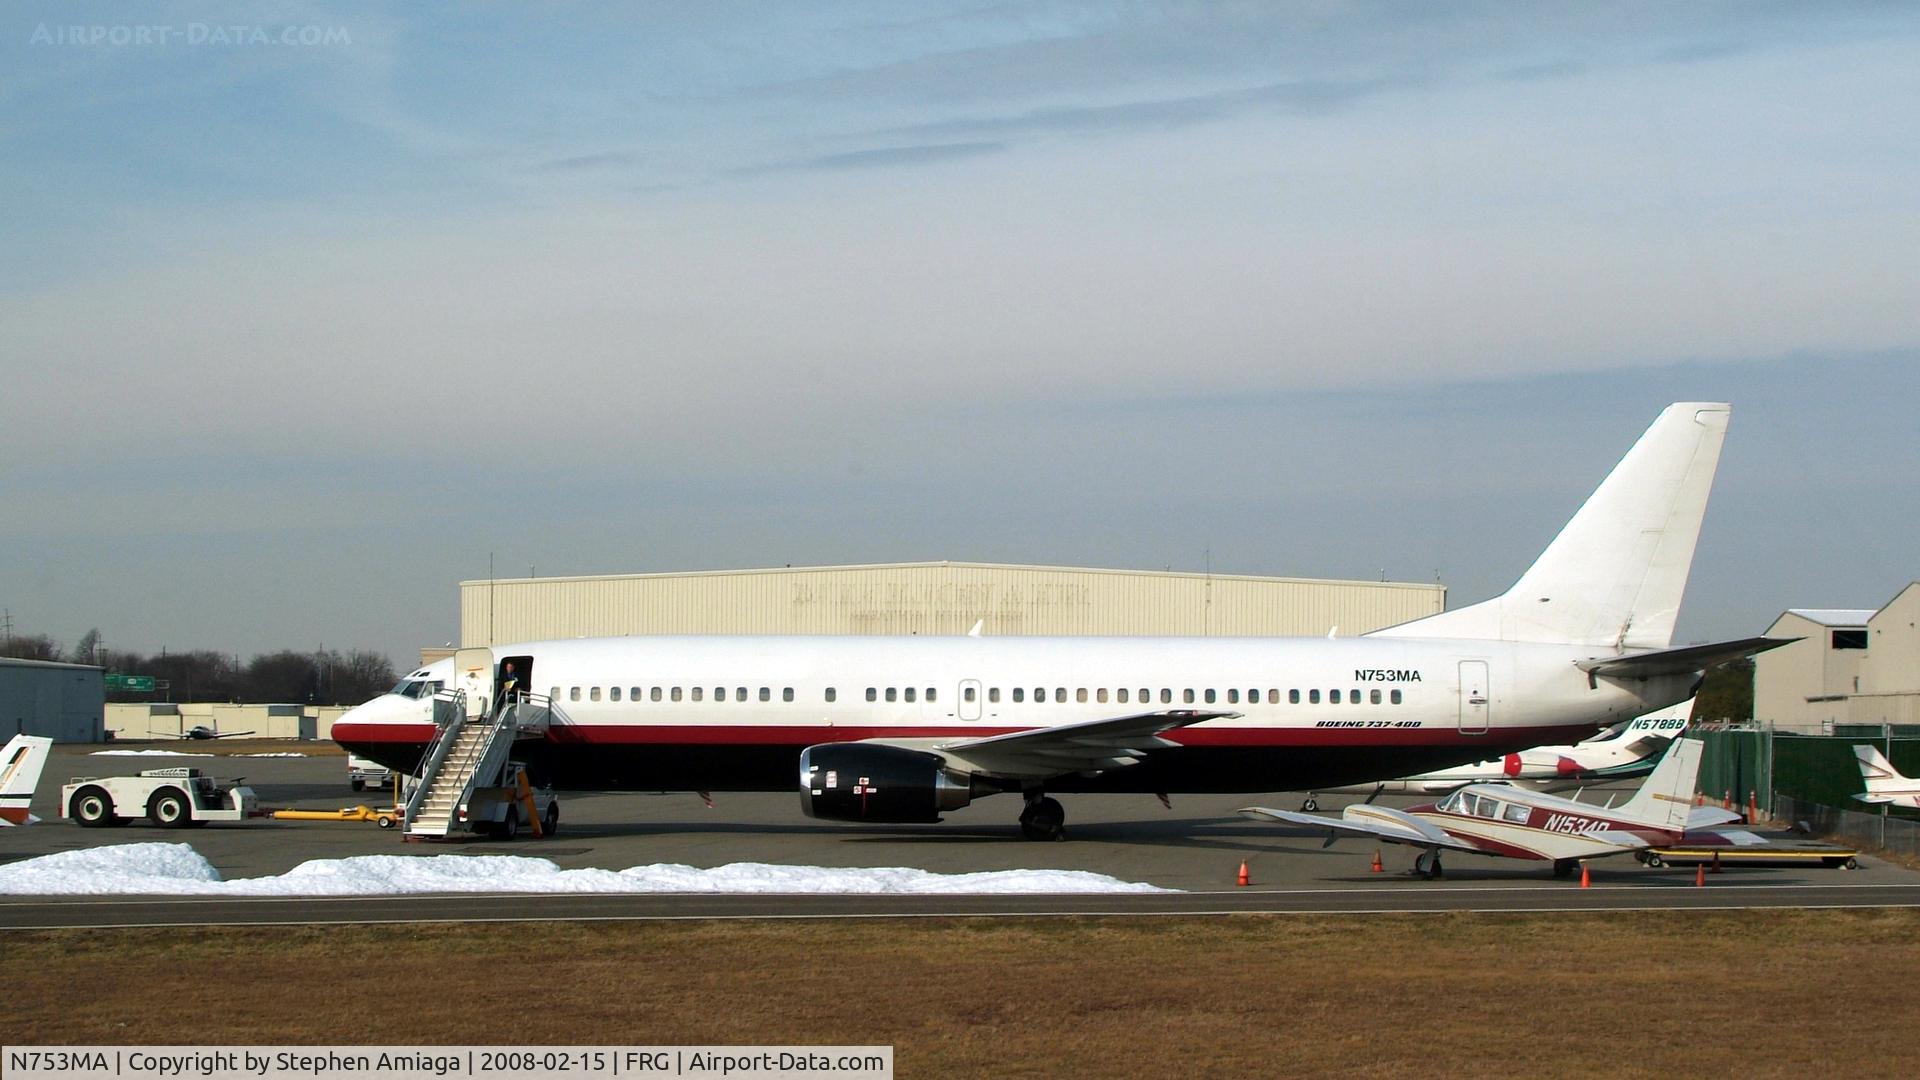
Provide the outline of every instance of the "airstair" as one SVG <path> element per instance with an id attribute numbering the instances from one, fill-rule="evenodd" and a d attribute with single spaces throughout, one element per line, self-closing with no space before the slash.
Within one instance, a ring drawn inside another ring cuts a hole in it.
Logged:
<path id="1" fill-rule="evenodd" d="M 504 695 L 488 708 L 474 710 L 467 692 L 458 689 L 439 692 L 432 702 L 437 732 L 424 757 L 421 771 L 405 810 L 405 833 L 408 838 L 442 838 L 464 827 L 464 813 L 475 790 L 502 784 L 516 738 L 543 735 L 551 721 L 551 705 L 543 695 Z"/>

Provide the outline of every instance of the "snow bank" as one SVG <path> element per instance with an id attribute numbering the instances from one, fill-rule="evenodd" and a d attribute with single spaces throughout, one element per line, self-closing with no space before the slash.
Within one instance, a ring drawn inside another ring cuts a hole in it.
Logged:
<path id="1" fill-rule="evenodd" d="M 253 753 L 230 755 L 234 757 L 249 758 L 303 758 L 309 756 L 303 753 L 295 752 L 274 752 L 272 753 Z"/>
<path id="2" fill-rule="evenodd" d="M 59 895 L 156 894 L 238 896 L 361 896 L 458 892 L 593 893 L 880 894 L 1136 893 L 1173 891 L 1084 871 L 1018 870 L 946 875 L 910 868 L 846 869 L 739 862 L 705 870 L 682 864 L 657 864 L 616 871 L 600 869 L 563 870 L 547 859 L 515 856 L 365 856 L 304 862 L 284 875 L 223 881 L 218 871 L 188 844 L 138 843 L 63 852 L 0 866 L 0 894 Z"/>
<path id="3" fill-rule="evenodd" d="M 208 753 L 196 753 L 158 749 L 150 749 L 132 750 L 118 749 L 91 752 L 90 756 L 146 756 L 206 758 L 216 756 Z"/>

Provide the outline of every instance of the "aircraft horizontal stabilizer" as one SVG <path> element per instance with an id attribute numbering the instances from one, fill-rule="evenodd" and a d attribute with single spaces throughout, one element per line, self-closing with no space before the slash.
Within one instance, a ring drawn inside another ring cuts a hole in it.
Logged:
<path id="1" fill-rule="evenodd" d="M 1616 678 L 1642 678 L 1684 674 L 1709 668 L 1722 663 L 1784 646 L 1800 639 L 1756 637 L 1746 639 L 1674 648 L 1617 656 L 1599 657 L 1578 661 L 1576 666 L 1592 675 Z"/>

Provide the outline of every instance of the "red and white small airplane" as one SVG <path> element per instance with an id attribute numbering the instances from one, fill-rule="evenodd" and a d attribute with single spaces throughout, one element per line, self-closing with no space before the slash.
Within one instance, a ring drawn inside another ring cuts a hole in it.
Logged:
<path id="1" fill-rule="evenodd" d="M 204 725 L 197 725 L 178 732 L 150 731 L 150 736 L 188 740 L 208 740 L 239 737 L 256 734 L 255 730 L 220 733 L 217 728 Z"/>
<path id="2" fill-rule="evenodd" d="M 1650 774 L 1673 740 L 1682 734 L 1689 723 L 1695 699 L 1691 698 L 1677 705 L 1646 714 L 1576 744 L 1537 747 L 1466 765 L 1366 784 L 1321 789 L 1308 794 L 1301 811 L 1316 811 L 1318 794 L 1398 794 L 1440 796 L 1476 782 L 1507 782 L 1548 793 L 1572 790 L 1592 784 L 1639 778 Z"/>
<path id="3" fill-rule="evenodd" d="M 28 810 L 44 766 L 50 755 L 52 738 L 22 735 L 15 735 L 0 753 L 0 827 L 32 824 L 38 821 Z"/>
<path id="4" fill-rule="evenodd" d="M 1442 876 L 1441 853 L 1447 851 L 1552 862 L 1556 876 L 1568 876 L 1581 860 L 1699 841 L 1744 846 L 1765 843 L 1761 837 L 1742 830 L 1719 831 L 1709 838 L 1694 830 L 1741 820 L 1736 812 L 1692 805 L 1703 744 L 1699 739 L 1677 739 L 1634 797 L 1617 807 L 1600 807 L 1501 783 L 1471 784 L 1439 801 L 1402 810 L 1365 803 L 1346 807 L 1340 819 L 1253 806 L 1239 812 L 1249 817 L 1329 829 L 1328 845 L 1342 832 L 1423 848 L 1414 868 L 1429 879 Z"/>
<path id="5" fill-rule="evenodd" d="M 1920 781 L 1901 774 L 1878 749 L 1870 745 L 1856 744 L 1854 750 L 1867 791 L 1853 796 L 1857 800 L 1873 804 L 1881 804 L 1909 808 L 1920 808 Z"/>

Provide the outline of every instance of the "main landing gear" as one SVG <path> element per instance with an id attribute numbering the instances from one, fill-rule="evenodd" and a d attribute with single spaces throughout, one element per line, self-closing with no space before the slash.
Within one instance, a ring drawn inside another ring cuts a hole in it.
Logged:
<path id="1" fill-rule="evenodd" d="M 1443 877 L 1443 869 L 1441 864 L 1439 851 L 1435 849 L 1426 849 L 1417 857 L 1413 870 L 1427 880 L 1435 880 Z"/>
<path id="2" fill-rule="evenodd" d="M 1318 811 L 1319 805 L 1314 793 L 1308 793 L 1300 807 L 1300 811 L 1309 813 Z"/>
<path id="3" fill-rule="evenodd" d="M 1030 840 L 1047 841 L 1064 839 L 1064 809 L 1058 801 L 1045 795 L 1041 790 L 1026 792 L 1026 803 L 1019 820 L 1023 836 Z"/>

